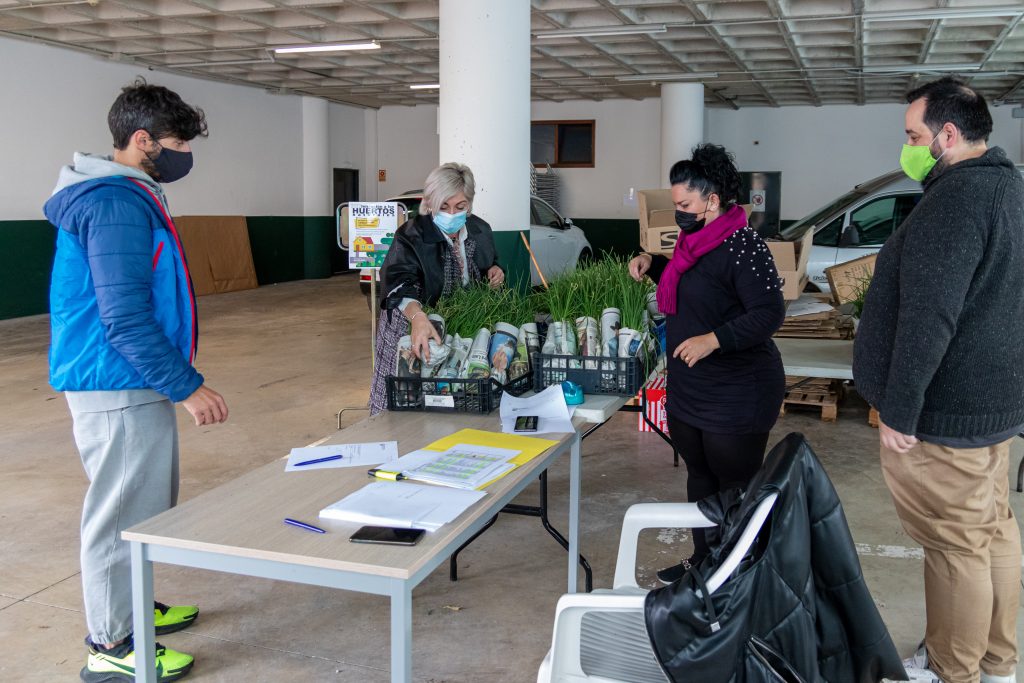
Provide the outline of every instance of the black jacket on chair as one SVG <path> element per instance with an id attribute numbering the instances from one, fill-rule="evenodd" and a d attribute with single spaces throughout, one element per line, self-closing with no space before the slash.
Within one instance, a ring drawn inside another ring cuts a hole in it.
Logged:
<path id="1" fill-rule="evenodd" d="M 661 665 L 672 680 L 714 683 L 806 682 L 811 683 L 876 683 L 882 679 L 907 680 L 901 661 L 866 585 L 841 503 L 825 471 L 802 435 L 792 433 L 773 448 L 742 498 L 734 492 L 700 502 L 701 510 L 720 526 L 719 543 L 700 566 L 675 584 L 652 591 L 646 598 L 645 615 L 649 636 Z M 710 604 L 696 594 L 700 583 L 720 566 L 743 531 L 757 505 L 772 492 L 780 493 L 751 551 L 735 573 L 711 597 Z"/>
<path id="2" fill-rule="evenodd" d="M 393 310 L 406 297 L 415 299 L 426 305 L 434 305 L 441 296 L 444 283 L 444 253 L 448 248 L 446 238 L 433 223 L 432 214 L 419 214 L 402 225 L 396 232 L 395 237 L 382 266 L 381 275 L 382 283 L 381 310 Z M 476 242 L 474 265 L 484 275 L 492 266 L 497 265 L 497 256 L 492 230 L 489 224 L 475 215 L 470 215 L 466 221 L 467 239 Z"/>

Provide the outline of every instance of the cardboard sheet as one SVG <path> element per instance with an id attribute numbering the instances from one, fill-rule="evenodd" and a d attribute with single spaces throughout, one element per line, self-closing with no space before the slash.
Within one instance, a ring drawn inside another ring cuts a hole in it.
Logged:
<path id="1" fill-rule="evenodd" d="M 196 295 L 201 295 L 253 289 L 258 286 L 252 256 L 245 216 L 182 216 L 174 218 L 186 255 Z"/>

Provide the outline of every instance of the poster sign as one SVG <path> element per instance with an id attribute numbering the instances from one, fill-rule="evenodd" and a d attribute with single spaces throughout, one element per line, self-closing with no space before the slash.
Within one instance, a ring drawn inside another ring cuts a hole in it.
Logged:
<path id="1" fill-rule="evenodd" d="M 762 213 L 766 210 L 765 204 L 766 202 L 766 191 L 762 189 L 755 190 L 751 190 L 750 195 L 750 202 L 752 206 L 752 211 Z"/>
<path id="2" fill-rule="evenodd" d="M 348 205 L 349 215 L 349 268 L 370 268 L 379 269 L 383 263 L 398 227 L 398 204 L 393 202 L 353 202 Z"/>

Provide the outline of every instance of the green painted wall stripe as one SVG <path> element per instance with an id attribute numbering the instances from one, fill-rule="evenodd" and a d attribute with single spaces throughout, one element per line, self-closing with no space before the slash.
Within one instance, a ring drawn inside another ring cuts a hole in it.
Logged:
<path id="1" fill-rule="evenodd" d="M 0 221 L 0 319 L 5 319 L 49 312 L 49 284 L 55 250 L 56 229 L 46 220 Z"/>

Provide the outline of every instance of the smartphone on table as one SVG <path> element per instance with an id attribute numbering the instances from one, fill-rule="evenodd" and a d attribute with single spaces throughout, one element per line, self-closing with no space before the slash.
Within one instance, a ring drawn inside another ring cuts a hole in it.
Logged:
<path id="1" fill-rule="evenodd" d="M 376 526 L 363 526 L 352 535 L 349 540 L 356 543 L 370 543 L 411 546 L 419 542 L 425 532 L 425 529 L 384 527 Z"/>
<path id="2" fill-rule="evenodd" d="M 536 432 L 538 427 L 538 416 L 518 416 L 514 426 L 514 432 Z"/>

